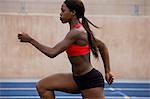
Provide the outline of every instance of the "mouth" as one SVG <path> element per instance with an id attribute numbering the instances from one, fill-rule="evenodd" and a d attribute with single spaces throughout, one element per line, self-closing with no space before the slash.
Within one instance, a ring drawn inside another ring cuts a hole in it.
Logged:
<path id="1" fill-rule="evenodd" d="M 61 22 L 62 20 L 62 18 L 60 17 Z"/>
<path id="2" fill-rule="evenodd" d="M 61 17 L 60 16 L 60 20 L 62 23 L 66 23 L 66 21 Z"/>

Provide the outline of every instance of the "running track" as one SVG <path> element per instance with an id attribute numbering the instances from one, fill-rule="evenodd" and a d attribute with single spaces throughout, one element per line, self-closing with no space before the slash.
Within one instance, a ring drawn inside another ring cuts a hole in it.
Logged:
<path id="1" fill-rule="evenodd" d="M 106 99 L 150 99 L 150 81 L 123 81 L 116 81 L 118 82 L 114 82 L 112 86 L 108 86 L 105 82 L 105 93 Z M 0 80 L 0 99 L 39 99 L 39 97 L 38 95 L 35 87 L 36 81 L 32 81 L 16 80 L 18 81 L 14 80 L 8 81 Z M 80 94 L 70 94 L 56 91 L 55 93 L 56 95 L 56 99 L 82 99 Z"/>

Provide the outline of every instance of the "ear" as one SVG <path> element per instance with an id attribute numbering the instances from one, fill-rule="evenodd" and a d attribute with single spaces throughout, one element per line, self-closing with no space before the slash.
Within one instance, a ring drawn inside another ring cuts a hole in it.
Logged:
<path id="1" fill-rule="evenodd" d="M 76 11 L 74 9 L 72 12 L 73 17 L 74 16 L 76 15 Z"/>

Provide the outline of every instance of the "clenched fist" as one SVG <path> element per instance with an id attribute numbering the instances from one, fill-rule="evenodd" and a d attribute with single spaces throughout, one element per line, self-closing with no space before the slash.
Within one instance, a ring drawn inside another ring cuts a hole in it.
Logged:
<path id="1" fill-rule="evenodd" d="M 108 84 L 111 85 L 113 83 L 114 77 L 112 73 L 110 72 L 109 72 L 105 74 L 105 77 Z"/>
<path id="2" fill-rule="evenodd" d="M 18 35 L 18 40 L 19 38 L 20 42 L 30 42 L 32 39 L 29 35 L 23 32 L 20 32 Z"/>

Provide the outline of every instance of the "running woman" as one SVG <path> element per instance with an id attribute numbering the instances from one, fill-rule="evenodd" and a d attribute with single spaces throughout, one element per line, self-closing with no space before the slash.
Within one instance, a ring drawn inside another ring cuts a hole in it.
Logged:
<path id="1" fill-rule="evenodd" d="M 81 93 L 83 99 L 105 99 L 104 92 L 104 80 L 102 74 L 92 66 L 90 59 L 90 51 L 97 59 L 100 52 L 104 64 L 105 74 L 106 81 L 107 81 L 109 85 L 111 85 L 113 81 L 113 74 L 112 74 L 109 62 L 109 56 L 107 48 L 103 42 L 95 38 L 91 29 L 90 28 L 88 22 L 92 25 L 97 28 L 94 24 L 87 19 L 84 14 L 85 12 L 85 8 L 83 2 L 80 0 L 65 0 L 62 5 L 61 8 L 60 19 L 63 24 L 68 23 L 70 28 L 70 29 L 65 38 L 53 47 L 49 47 L 42 44 L 37 41 L 26 33 L 23 32 L 18 34 L 18 39 L 20 39 L 20 42 L 24 42 L 32 44 L 35 47 L 47 56 L 51 58 L 55 57 L 59 54 L 65 51 L 66 51 L 69 60 L 72 66 L 72 73 L 60 73 L 52 75 L 49 76 L 41 80 L 37 83 L 37 90 L 41 99 L 55 99 L 55 96 L 54 91 L 61 91 L 71 93 Z"/>

